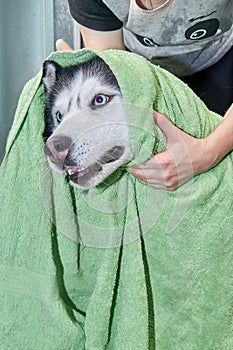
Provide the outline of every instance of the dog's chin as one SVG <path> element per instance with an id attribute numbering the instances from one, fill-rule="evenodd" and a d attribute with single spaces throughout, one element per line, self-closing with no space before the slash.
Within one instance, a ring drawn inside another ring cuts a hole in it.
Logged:
<path id="1" fill-rule="evenodd" d="M 53 171 L 59 174 L 64 174 L 66 173 L 64 169 L 63 170 L 64 160 L 55 162 L 48 156 L 47 159 L 49 166 Z"/>
<path id="2" fill-rule="evenodd" d="M 91 168 L 89 167 L 84 168 L 81 170 L 77 170 L 74 168 L 70 169 L 67 173 L 68 178 L 71 185 L 83 190 L 86 190 L 91 188 L 97 185 L 101 182 L 104 177 L 103 174 L 103 170 L 102 166 L 100 166 L 96 165 L 96 166 Z"/>

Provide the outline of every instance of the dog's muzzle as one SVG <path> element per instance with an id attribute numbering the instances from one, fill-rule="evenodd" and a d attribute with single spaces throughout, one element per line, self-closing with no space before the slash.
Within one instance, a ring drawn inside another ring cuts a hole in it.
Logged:
<path id="1" fill-rule="evenodd" d="M 51 167 L 55 170 L 60 173 L 67 173 L 69 180 L 73 183 L 82 187 L 86 187 L 90 180 L 95 177 L 102 172 L 104 166 L 108 164 L 112 163 L 120 159 L 123 155 L 125 150 L 125 146 L 117 145 L 112 147 L 106 151 L 104 151 L 102 156 L 89 165 L 84 167 L 80 165 L 81 163 L 78 157 L 76 149 L 77 146 L 75 142 L 73 143 L 71 138 L 66 136 L 61 135 L 61 136 L 52 137 L 46 142 L 44 150 L 50 162 Z M 95 151 L 93 149 L 90 153 Z"/>

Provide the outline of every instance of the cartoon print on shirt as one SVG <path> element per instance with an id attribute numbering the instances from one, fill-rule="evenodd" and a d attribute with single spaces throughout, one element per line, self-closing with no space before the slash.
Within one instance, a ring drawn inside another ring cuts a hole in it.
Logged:
<path id="1" fill-rule="evenodd" d="M 158 46 L 159 46 L 158 44 L 153 41 L 153 39 L 146 37 L 141 36 L 137 34 L 135 34 L 135 35 L 139 42 L 145 46 L 151 47 Z"/>
<path id="2" fill-rule="evenodd" d="M 211 19 L 199 22 L 194 25 L 186 30 L 185 35 L 186 39 L 194 40 L 198 40 L 207 38 L 215 35 L 218 31 L 220 24 L 220 22 L 215 18 Z"/>
<path id="3" fill-rule="evenodd" d="M 206 15 L 202 15 L 198 16 L 195 18 L 191 18 L 188 22 L 192 23 L 192 26 L 188 28 L 189 29 L 184 28 L 184 35 L 187 40 L 192 40 L 192 41 L 205 39 L 221 33 L 222 31 L 220 28 L 220 21 L 216 18 L 214 18 L 204 19 L 212 15 L 218 11 L 212 11 L 212 12 Z M 145 37 L 135 33 L 135 35 L 139 42 L 143 45 L 149 47 L 153 47 L 160 46 L 160 44 L 156 43 L 153 38 Z M 197 22 L 194 25 L 193 22 Z"/>

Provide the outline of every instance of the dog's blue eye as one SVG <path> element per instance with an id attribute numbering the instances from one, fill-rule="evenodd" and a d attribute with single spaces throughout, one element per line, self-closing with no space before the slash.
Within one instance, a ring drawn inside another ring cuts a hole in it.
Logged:
<path id="1" fill-rule="evenodd" d="M 58 111 L 56 113 L 56 119 L 58 123 L 60 123 L 62 119 L 63 118 L 61 113 Z"/>
<path id="2" fill-rule="evenodd" d="M 107 104 L 110 100 L 110 96 L 103 94 L 99 94 L 97 95 L 96 95 L 93 101 L 93 105 L 98 106 Z"/>

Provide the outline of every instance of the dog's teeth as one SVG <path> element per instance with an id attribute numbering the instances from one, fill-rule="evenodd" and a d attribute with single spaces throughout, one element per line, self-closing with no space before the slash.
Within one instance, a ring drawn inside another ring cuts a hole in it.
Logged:
<path id="1" fill-rule="evenodd" d="M 71 175 L 78 172 L 79 171 L 81 170 L 77 168 L 69 168 L 68 170 L 67 168 L 67 172 L 70 176 Z"/>

